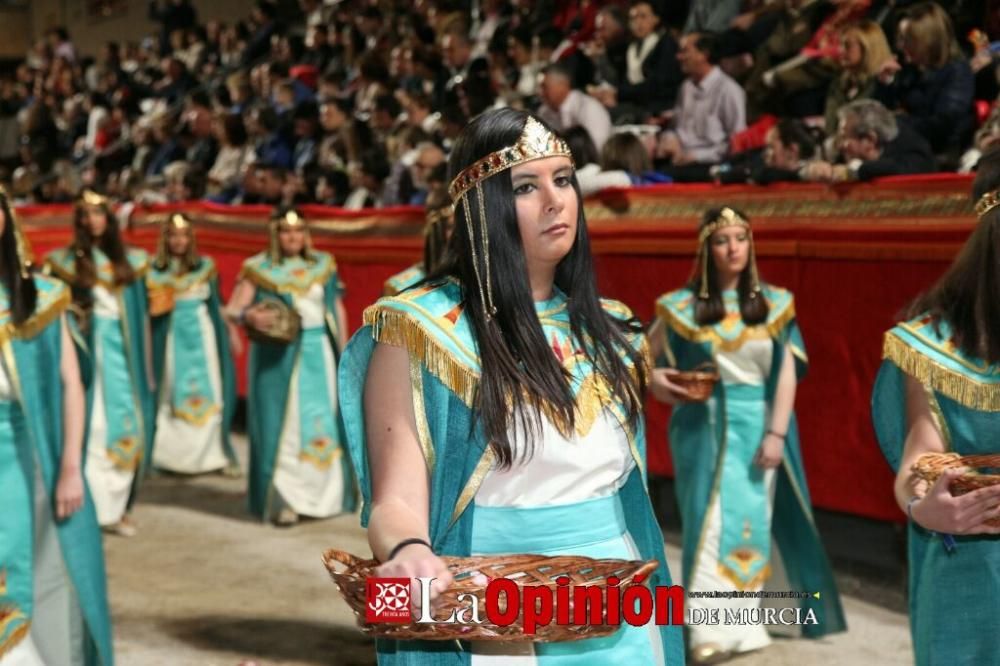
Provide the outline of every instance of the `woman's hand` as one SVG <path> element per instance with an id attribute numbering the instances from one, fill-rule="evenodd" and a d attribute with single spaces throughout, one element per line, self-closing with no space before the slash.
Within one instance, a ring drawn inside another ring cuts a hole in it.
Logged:
<path id="1" fill-rule="evenodd" d="M 949 488 L 952 481 L 967 471 L 963 468 L 946 469 L 922 498 L 913 502 L 910 508 L 910 513 L 914 521 L 926 529 L 947 534 L 1000 534 L 1000 527 L 986 525 L 985 521 L 1000 516 L 1000 485 L 988 486 L 957 497 L 952 495 Z"/>
<path id="2" fill-rule="evenodd" d="M 780 465 L 783 458 L 784 448 L 785 443 L 782 438 L 772 433 L 766 433 L 753 460 L 754 465 L 761 469 L 773 469 Z"/>
<path id="3" fill-rule="evenodd" d="M 658 400 L 671 405 L 690 402 L 692 401 L 692 397 L 686 389 L 679 385 L 672 382 L 671 378 L 676 376 L 680 372 L 675 369 L 669 368 L 654 368 L 651 374 L 650 389 L 654 397 Z"/>
<path id="4" fill-rule="evenodd" d="M 56 520 L 64 520 L 80 509 L 83 503 L 84 491 L 84 485 L 80 468 L 70 469 L 63 468 L 60 473 L 56 489 L 55 498 Z"/>
<path id="5" fill-rule="evenodd" d="M 896 74 L 903 68 L 895 57 L 892 57 L 884 62 L 880 67 L 877 74 L 878 80 L 884 85 L 890 85 L 893 81 Z"/>
<path id="6" fill-rule="evenodd" d="M 375 574 L 380 577 L 388 577 L 407 578 L 411 580 L 411 604 L 418 612 L 421 605 L 421 591 L 418 577 L 429 578 L 434 578 L 430 588 L 432 601 L 448 588 L 452 581 L 453 577 L 443 560 L 424 544 L 410 544 L 400 550 L 393 559 L 382 564 L 375 569 Z"/>

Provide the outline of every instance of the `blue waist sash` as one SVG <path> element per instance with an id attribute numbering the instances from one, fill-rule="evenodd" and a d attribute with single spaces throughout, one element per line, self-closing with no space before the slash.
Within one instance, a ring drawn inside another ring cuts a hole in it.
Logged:
<path id="1" fill-rule="evenodd" d="M 535 507 L 501 507 L 475 506 L 472 531 L 472 551 L 481 554 L 518 553 L 544 553 L 570 550 L 587 545 L 619 538 L 626 532 L 625 518 L 618 494 L 562 505 Z"/>

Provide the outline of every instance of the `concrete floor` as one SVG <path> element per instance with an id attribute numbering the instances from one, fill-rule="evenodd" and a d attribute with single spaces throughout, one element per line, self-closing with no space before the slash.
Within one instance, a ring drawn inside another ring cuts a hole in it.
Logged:
<path id="1" fill-rule="evenodd" d="M 347 516 L 325 521 L 308 521 L 288 530 L 260 524 L 245 513 L 245 480 L 208 476 L 190 479 L 165 475 L 145 482 L 134 516 L 141 530 L 136 538 L 105 537 L 117 663 L 126 666 L 234 665 L 251 658 L 262 666 L 366 665 L 375 664 L 371 643 L 355 628 L 354 618 L 320 561 L 322 551 L 334 547 L 361 555 L 370 552 L 356 516 Z M 844 598 L 850 631 L 818 641 L 776 639 L 770 649 L 729 661 L 737 666 L 789 666 L 878 664 L 882 666 L 913 663 L 906 617 L 848 596 Z M 667 551 L 672 571 L 679 571 L 680 550 L 668 544 Z"/>

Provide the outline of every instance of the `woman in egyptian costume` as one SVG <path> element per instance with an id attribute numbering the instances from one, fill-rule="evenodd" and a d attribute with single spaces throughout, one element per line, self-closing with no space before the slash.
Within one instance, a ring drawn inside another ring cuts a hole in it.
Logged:
<path id="1" fill-rule="evenodd" d="M 1000 485 L 994 485 L 953 497 L 948 487 L 968 468 L 948 469 L 933 484 L 923 480 L 910 469 L 924 453 L 950 457 L 1000 453 L 1000 150 L 982 156 L 973 187 L 977 226 L 944 276 L 908 308 L 902 321 L 884 335 L 882 365 L 875 383 L 872 402 L 873 422 L 881 449 L 896 475 L 893 492 L 902 511 L 908 515 L 909 607 L 915 662 L 921 666 L 936 664 L 976 665 L 997 663 L 997 633 L 991 621 L 1000 607 L 1000 528 L 996 523 L 1000 510 Z"/>
<path id="2" fill-rule="evenodd" d="M 730 207 L 709 210 L 700 224 L 695 272 L 688 286 L 662 295 L 656 302 L 656 318 L 650 330 L 650 347 L 659 367 L 653 371 L 651 390 L 656 398 L 673 405 L 668 434 L 674 467 L 677 498 L 682 515 L 684 587 L 689 591 L 756 592 L 766 588 L 810 592 L 810 597 L 795 602 L 805 621 L 812 610 L 816 623 L 801 626 L 803 636 L 816 637 L 845 629 L 845 622 L 833 576 L 813 519 L 793 408 L 796 386 L 806 370 L 807 360 L 790 291 L 759 281 L 750 225 L 745 215 Z M 714 663 L 736 653 L 767 647 L 771 640 L 763 624 L 739 626 L 722 622 L 689 625 L 689 652 L 694 663 Z M 677 371 L 717 370 L 720 376 L 708 401 L 695 402 L 675 379 Z M 689 598 L 687 608 L 736 612 L 761 607 L 760 598 Z"/>
<path id="3" fill-rule="evenodd" d="M 535 116 L 508 108 L 482 113 L 458 137 L 449 166 L 456 221 L 446 264 L 425 283 L 366 309 L 363 328 L 351 339 L 341 370 L 341 398 L 351 451 L 365 502 L 361 517 L 382 576 L 434 576 L 433 594 L 446 588 L 451 578 L 440 557 L 513 553 L 568 554 L 602 558 L 659 560 L 650 585 L 671 585 L 661 536 L 647 492 L 642 397 L 648 368 L 642 327 L 622 303 L 598 298 L 580 192 L 567 145 Z M 683 660 L 680 626 L 625 626 L 610 637 L 548 644 L 376 641 L 379 664 L 680 664 Z"/>
<path id="4" fill-rule="evenodd" d="M 0 192 L 0 415 L 0 647 L 0 663 L 4 666 L 109 666 L 113 663 L 112 638 L 101 537 L 93 504 L 84 482 L 82 465 L 85 422 L 85 394 L 67 324 L 63 316 L 71 300 L 70 290 L 60 281 L 31 272 L 31 250 L 9 206 L 5 193 Z"/>
<path id="5" fill-rule="evenodd" d="M 217 270 L 213 259 L 198 253 L 193 223 L 185 214 L 173 213 L 162 224 L 156 256 L 146 279 L 149 296 L 152 327 L 154 373 L 157 378 L 157 407 L 153 462 L 156 468 L 183 474 L 195 474 L 221 470 L 230 475 L 239 475 L 238 461 L 230 440 L 230 428 L 236 403 L 235 376 L 229 342 L 229 332 L 222 317 Z"/>
<path id="6" fill-rule="evenodd" d="M 394 296 L 424 280 L 428 274 L 436 272 L 439 266 L 443 262 L 447 241 L 450 235 L 454 212 L 450 197 L 443 187 L 431 191 L 427 196 L 424 232 L 424 252 L 422 260 L 387 279 L 383 291 L 383 296 Z"/>
<path id="7" fill-rule="evenodd" d="M 285 329 L 292 338 L 280 341 L 251 341 L 248 374 L 247 418 L 250 449 L 249 470 L 249 508 L 254 515 L 281 525 L 295 524 L 300 516 L 326 518 L 355 510 L 356 491 L 350 462 L 344 454 L 343 424 L 337 404 L 337 369 L 346 335 L 346 315 L 342 299 L 344 290 L 333 255 L 312 248 L 306 221 L 296 210 L 278 210 L 269 222 L 269 249 L 245 260 L 227 309 L 228 321 L 261 330 L 272 330 L 290 317 L 300 322 L 297 330 Z M 242 344 L 233 336 L 237 351 Z"/>
<path id="8" fill-rule="evenodd" d="M 135 527 L 128 515 L 141 479 L 150 459 L 155 426 L 150 337 L 145 280 L 150 258 L 144 250 L 126 246 L 121 237 L 117 220 L 106 198 L 86 189 L 76 203 L 74 214 L 74 242 L 68 247 L 52 251 L 47 257 L 46 271 L 68 283 L 72 292 L 75 317 L 71 330 L 78 345 L 81 374 L 88 393 L 88 423 L 84 469 L 102 527 L 124 536 L 135 534 Z"/>

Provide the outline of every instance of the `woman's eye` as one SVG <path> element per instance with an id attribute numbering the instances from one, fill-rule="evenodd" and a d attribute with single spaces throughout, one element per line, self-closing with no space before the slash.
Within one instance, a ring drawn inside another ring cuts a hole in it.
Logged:
<path id="1" fill-rule="evenodd" d="M 534 184 L 528 183 L 520 185 L 514 189 L 514 195 L 523 195 L 532 192 L 535 188 Z"/>
<path id="2" fill-rule="evenodd" d="M 571 180 L 569 176 L 559 176 L 555 178 L 555 184 L 559 187 L 566 187 L 571 185 Z"/>
<path id="3" fill-rule="evenodd" d="M 744 234 L 739 236 L 738 235 L 737 240 L 740 242 L 745 242 L 748 238 L 748 236 Z"/>

